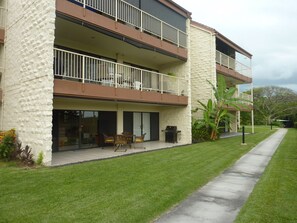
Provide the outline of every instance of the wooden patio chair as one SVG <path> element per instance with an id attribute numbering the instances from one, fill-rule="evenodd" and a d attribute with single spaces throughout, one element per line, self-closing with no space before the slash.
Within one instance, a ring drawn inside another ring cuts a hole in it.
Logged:
<path id="1" fill-rule="evenodd" d="M 109 136 L 103 133 L 104 140 L 104 144 L 112 144 L 114 147 L 115 139 L 113 136 Z M 101 147 L 104 148 L 104 147 L 105 146 Z"/>
<path id="2" fill-rule="evenodd" d="M 140 136 L 135 136 L 134 144 L 135 142 L 134 147 L 135 148 L 136 148 L 135 145 L 137 143 L 144 143 L 144 140 L 146 133 L 145 133 Z M 145 149 L 146 149 L 144 146 L 142 147 Z"/>
<path id="3" fill-rule="evenodd" d="M 115 136 L 114 147 L 115 149 L 114 150 L 115 152 L 119 149 L 123 148 L 123 146 L 128 145 L 127 137 L 123 135 L 117 135 Z M 125 148 L 125 153 L 127 150 L 127 148 Z"/>

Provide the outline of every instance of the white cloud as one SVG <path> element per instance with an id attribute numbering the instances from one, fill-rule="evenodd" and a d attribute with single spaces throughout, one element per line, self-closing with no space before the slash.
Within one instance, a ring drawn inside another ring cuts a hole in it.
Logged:
<path id="1" fill-rule="evenodd" d="M 293 0 L 280 1 L 278 0 L 215 0 L 173 0 L 178 4 L 192 12 L 192 18 L 197 21 L 214 28 L 248 51 L 253 54 L 253 75 L 255 85 L 260 84 L 266 84 L 268 85 L 275 84 L 289 87 L 296 90 L 297 74 L 297 1 Z M 287 83 L 289 79 L 292 84 Z"/>

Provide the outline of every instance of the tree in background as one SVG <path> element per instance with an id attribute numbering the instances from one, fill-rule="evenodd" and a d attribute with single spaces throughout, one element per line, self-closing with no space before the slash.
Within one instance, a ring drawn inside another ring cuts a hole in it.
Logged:
<path id="1" fill-rule="evenodd" d="M 278 119 L 285 119 L 292 118 L 296 117 L 297 111 L 297 93 L 290 89 L 281 87 L 273 86 L 267 87 L 260 87 L 254 89 L 254 99 L 255 121 L 256 124 L 269 124 Z"/>

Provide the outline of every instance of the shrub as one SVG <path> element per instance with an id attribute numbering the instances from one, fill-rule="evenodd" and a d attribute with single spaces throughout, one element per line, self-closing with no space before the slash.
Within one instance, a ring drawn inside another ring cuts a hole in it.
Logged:
<path id="1" fill-rule="evenodd" d="M 43 160 L 44 156 L 43 157 L 43 152 L 39 152 L 37 160 L 36 161 L 37 166 L 38 165 L 42 165 L 43 164 Z"/>
<path id="2" fill-rule="evenodd" d="M 294 122 L 294 128 L 297 128 L 297 122 Z"/>
<path id="3" fill-rule="evenodd" d="M 31 152 L 31 148 L 27 145 L 23 149 L 22 147 L 22 143 L 17 140 L 15 131 L 16 130 L 12 129 L 8 131 L 4 131 L 0 132 L 0 158 L 8 160 L 18 160 L 24 164 L 28 166 L 30 166 L 34 164 L 33 155 Z M 43 158 L 43 153 L 39 160 L 42 164 Z"/>
<path id="4" fill-rule="evenodd" d="M 1 132 L 0 135 L 0 158 L 7 159 L 7 160 L 11 159 L 15 149 L 15 137 L 16 139 L 15 130 L 13 129 L 5 132 Z"/>
<path id="5" fill-rule="evenodd" d="M 278 121 L 274 121 L 273 120 L 272 125 L 275 126 L 282 128 L 284 127 L 284 124 L 282 122 Z"/>
<path id="6" fill-rule="evenodd" d="M 193 143 L 202 142 L 210 140 L 210 130 L 203 124 L 204 123 L 198 120 L 194 120 L 192 124 L 192 141 Z"/>
<path id="7" fill-rule="evenodd" d="M 19 159 L 22 163 L 28 166 L 30 166 L 34 164 L 33 155 L 31 152 L 31 148 L 27 145 L 26 144 L 25 148 L 22 148 L 22 143 L 17 143 L 16 154 L 17 154 L 15 158 Z"/>

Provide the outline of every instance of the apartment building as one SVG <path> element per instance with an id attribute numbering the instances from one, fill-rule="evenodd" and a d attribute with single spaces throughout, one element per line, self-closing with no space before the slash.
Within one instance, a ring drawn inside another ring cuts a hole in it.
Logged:
<path id="1" fill-rule="evenodd" d="M 229 123 L 225 123 L 225 132 L 236 132 L 240 127 L 240 112 L 252 112 L 252 125 L 253 123 L 253 116 L 252 95 L 247 94 L 240 92 L 240 86 L 244 85 L 248 85 L 248 89 L 252 90 L 252 71 L 251 67 L 252 63 L 252 54 L 247 51 L 232 41 L 216 30 L 212 28 L 197 22 L 191 21 L 190 29 L 191 41 L 190 45 L 191 69 L 191 103 L 193 108 L 198 107 L 197 99 L 205 103 L 210 98 L 214 99 L 212 87 L 208 82 L 209 81 L 216 87 L 218 77 L 221 76 L 225 79 L 227 87 L 236 87 L 238 90 L 234 96 L 245 100 L 245 105 L 241 107 L 240 111 L 232 107 L 227 108 L 233 116 Z M 197 113 L 195 117 L 201 117 L 201 113 Z"/>
<path id="2" fill-rule="evenodd" d="M 22 143 L 31 146 L 36 157 L 40 151 L 44 153 L 46 165 L 50 165 L 53 152 L 96 147 L 103 145 L 103 134 L 112 135 L 128 131 L 136 135 L 146 133 L 145 141 L 164 141 L 164 129 L 169 125 L 174 125 L 180 130 L 179 141 L 183 144 L 191 143 L 191 127 L 190 70 L 188 50 L 189 40 L 190 13 L 170 0 L 126 0 L 51 0 L 29 1 L 8 0 L 5 6 L 6 25 L 4 42 L 5 70 L 2 79 L 1 129 L 15 128 Z"/>
<path id="3" fill-rule="evenodd" d="M 103 134 L 112 135 L 127 131 L 137 135 L 145 134 L 145 141 L 165 141 L 164 129 L 168 126 L 176 126 L 181 132 L 178 139 L 181 144 L 191 144 L 191 109 L 195 108 L 197 99 L 206 100 L 213 95 L 206 79 L 216 83 L 217 75 L 223 75 L 230 86 L 252 82 L 250 68 L 239 71 L 236 59 L 236 51 L 251 59 L 252 55 L 213 29 L 192 21 L 190 12 L 170 0 L 43 0 L 37 1 L 1 0 L 0 5 L 0 33 L 1 105 L 0 114 L 1 124 L 0 128 L 5 130 L 15 128 L 19 138 L 24 145 L 30 145 L 36 158 L 39 152 L 43 152 L 45 165 L 51 165 L 53 152 L 92 148 L 104 145 Z"/>

